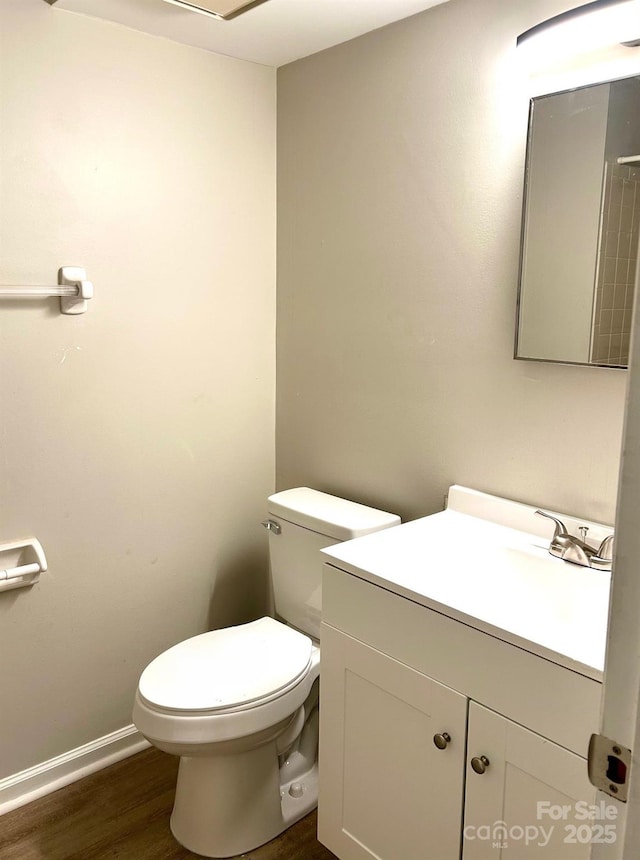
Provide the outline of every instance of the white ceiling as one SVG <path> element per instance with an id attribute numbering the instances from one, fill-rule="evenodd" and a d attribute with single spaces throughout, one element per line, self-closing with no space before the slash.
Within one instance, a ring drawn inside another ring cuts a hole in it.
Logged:
<path id="1" fill-rule="evenodd" d="M 65 10 L 105 19 L 148 33 L 221 54 L 276 67 L 348 40 L 446 1 L 442 0 L 268 0 L 236 18 L 224 21 L 186 10 L 159 0 L 46 0 L 52 4 L 52 14 Z"/>

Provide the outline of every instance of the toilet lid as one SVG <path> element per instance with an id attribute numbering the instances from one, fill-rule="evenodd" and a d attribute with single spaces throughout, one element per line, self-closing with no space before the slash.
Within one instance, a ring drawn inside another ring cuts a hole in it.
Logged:
<path id="1" fill-rule="evenodd" d="M 152 705 L 173 710 L 210 710 L 234 708 L 266 697 L 271 698 L 279 691 L 289 687 L 300 677 L 304 675 L 310 663 L 312 643 L 310 638 L 269 617 L 265 617 L 251 623 L 201 634 L 177 644 L 154 659 L 142 674 L 139 684 L 140 694 Z"/>

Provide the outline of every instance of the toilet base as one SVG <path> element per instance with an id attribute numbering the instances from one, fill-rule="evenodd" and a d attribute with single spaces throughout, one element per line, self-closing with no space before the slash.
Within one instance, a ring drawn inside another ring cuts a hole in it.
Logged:
<path id="1" fill-rule="evenodd" d="M 170 824 L 173 835 L 184 847 L 193 852 L 210 858 L 229 858 L 248 852 L 273 839 L 317 806 L 318 782 L 317 763 L 304 773 L 282 784 L 276 741 L 245 752 L 211 757 L 181 757 L 174 806 Z"/>

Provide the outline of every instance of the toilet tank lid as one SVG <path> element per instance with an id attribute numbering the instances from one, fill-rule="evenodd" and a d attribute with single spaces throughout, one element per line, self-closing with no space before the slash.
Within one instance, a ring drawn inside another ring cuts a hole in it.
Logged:
<path id="1" fill-rule="evenodd" d="M 343 541 L 362 536 L 383 529 L 400 524 L 401 520 L 397 515 L 386 512 L 306 487 L 298 487 L 279 492 L 270 496 L 268 500 L 269 513 L 280 517 L 292 523 L 312 530 L 320 534 Z"/>

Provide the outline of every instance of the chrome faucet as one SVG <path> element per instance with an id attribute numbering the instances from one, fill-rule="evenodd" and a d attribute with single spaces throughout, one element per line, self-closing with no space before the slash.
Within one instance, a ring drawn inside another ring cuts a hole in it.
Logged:
<path id="1" fill-rule="evenodd" d="M 555 525 L 554 532 L 549 547 L 550 554 L 572 563 L 601 570 L 611 570 L 612 566 L 614 535 L 610 535 L 603 540 L 597 548 L 590 545 L 583 539 L 578 538 L 569 534 L 563 522 L 554 516 L 541 510 L 535 510 L 536 514 L 553 521 Z M 581 531 L 583 538 L 586 536 L 587 528 L 582 526 Z"/>

